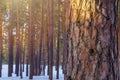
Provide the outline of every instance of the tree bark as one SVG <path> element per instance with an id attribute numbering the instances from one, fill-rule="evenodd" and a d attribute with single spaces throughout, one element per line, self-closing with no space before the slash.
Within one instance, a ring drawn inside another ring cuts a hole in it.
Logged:
<path id="1" fill-rule="evenodd" d="M 14 31 L 12 29 L 13 25 L 12 27 L 13 21 L 13 2 L 12 0 L 10 7 L 11 5 L 10 12 L 11 12 L 10 15 L 10 25 L 7 27 L 9 27 L 8 30 L 8 77 L 12 76 L 13 68 L 13 36 L 12 32 Z"/>
<path id="2" fill-rule="evenodd" d="M 1 75 L 2 71 L 2 46 L 3 42 L 2 44 L 3 40 L 2 42 L 3 38 L 2 33 L 2 15 L 0 13 L 0 78 L 2 74 Z"/>
<path id="3" fill-rule="evenodd" d="M 49 7 L 49 2 L 51 1 L 48 1 L 47 6 L 47 20 L 48 18 L 47 23 L 47 48 L 48 56 L 47 54 L 48 58 L 48 62 L 47 60 L 48 66 L 47 73 L 49 76 L 49 72 L 50 70 L 49 71 L 50 65 L 50 60 L 49 62 L 50 58 L 49 60 L 50 55 L 49 57 L 50 52 L 49 47 L 49 29 L 50 21 L 49 12 L 50 14 Z"/>
<path id="4" fill-rule="evenodd" d="M 49 21 L 50 19 L 49 24 L 49 48 L 50 52 L 49 50 L 49 57 L 50 63 L 49 66 L 50 64 L 49 71 L 50 69 L 49 78 L 51 80 L 53 79 L 53 71 L 52 73 L 53 67 L 53 34 L 54 30 L 53 32 L 54 28 L 54 12 L 53 14 L 54 10 L 54 0 L 50 0 L 49 4 L 50 8 L 49 12 L 50 10 Z"/>
<path id="5" fill-rule="evenodd" d="M 12 71 L 13 65 L 12 67 L 13 63 L 12 65 L 13 61 L 12 63 L 13 59 L 13 38 L 12 31 L 12 27 L 10 26 L 8 30 L 9 42 L 7 43 L 9 43 L 8 47 L 9 51 L 9 55 L 7 56 L 9 56 L 8 60 L 9 58 L 8 63 L 8 77 L 12 76 Z"/>
<path id="6" fill-rule="evenodd" d="M 26 60 L 26 76 L 28 76 L 28 67 L 30 60 L 29 61 L 30 54 L 29 56 L 30 50 L 30 46 L 29 48 L 30 42 L 30 29 L 28 28 L 27 32 L 28 30 L 28 40 L 26 41 L 28 41 L 27 45 L 27 49 Z"/>
<path id="7" fill-rule="evenodd" d="M 33 79 L 34 71 L 34 59 L 33 61 L 34 55 L 34 38 L 35 34 L 34 36 L 34 30 L 35 30 L 33 25 L 32 22 L 33 16 L 32 18 L 33 14 L 32 16 L 33 3 L 33 0 L 29 0 L 30 2 L 29 6 L 29 10 L 30 14 L 28 15 L 30 15 L 29 19 L 29 23 L 30 33 L 30 74 L 29 79 Z"/>
<path id="8" fill-rule="evenodd" d="M 20 39 L 20 76 L 22 80 L 23 76 L 22 73 L 23 69 L 22 65 L 23 59 L 23 55 L 22 57 L 23 53 L 23 28 L 21 28 L 20 32 L 21 30 Z"/>
<path id="9" fill-rule="evenodd" d="M 69 10 L 70 6 L 70 2 L 69 4 L 70 0 L 65 0 L 64 3 L 64 12 L 63 25 L 62 29 L 63 31 L 63 50 L 62 48 L 63 52 L 62 50 L 63 54 L 63 63 L 62 64 L 63 68 L 63 72 L 65 76 L 64 77 L 65 80 L 66 80 L 67 76 L 66 78 L 67 71 L 67 67 L 66 63 L 67 65 L 68 51 L 69 47 L 68 42 L 68 34 L 69 20 L 70 20 L 69 17 L 69 12 L 70 8 Z"/>
<path id="10" fill-rule="evenodd" d="M 79 16 L 77 21 L 72 21 L 74 17 L 72 17 L 75 10 L 77 10 L 73 6 L 68 10 L 72 11 L 70 13 L 70 20 L 69 22 L 68 33 L 69 49 L 67 57 L 67 74 L 65 74 L 66 79 L 64 80 L 119 80 L 119 72 L 118 53 L 118 10 L 118 0 L 100 0 L 102 1 L 96 0 L 89 0 L 91 1 L 85 0 L 80 0 L 81 6 L 80 5 L 78 6 L 84 8 L 85 12 L 81 9 L 80 14 L 83 12 L 83 16 L 81 15 L 77 14 L 77 16 Z M 82 6 L 85 6 L 83 4 L 82 1 L 86 3 L 87 4 L 86 6 L 89 6 L 89 11 L 86 10 L 87 9 Z"/>
<path id="11" fill-rule="evenodd" d="M 19 75 L 19 71 L 20 67 L 19 66 L 20 62 L 20 58 L 21 52 L 20 54 L 21 49 L 20 51 L 21 47 L 20 40 L 20 14 L 19 16 L 20 10 L 19 8 L 20 4 L 19 6 L 19 1 L 16 2 L 18 3 L 17 10 L 17 21 L 16 34 L 16 55 L 15 59 L 16 57 L 15 64 L 16 62 L 16 67 L 15 72 L 18 77 Z"/>
<path id="12" fill-rule="evenodd" d="M 57 72 L 56 79 L 59 79 L 59 67 L 60 59 L 59 61 L 60 53 L 60 20 L 61 16 L 60 11 L 60 6 L 61 0 L 58 0 L 58 29 L 57 42 L 57 56 L 56 60 L 57 58 L 56 63 Z"/>

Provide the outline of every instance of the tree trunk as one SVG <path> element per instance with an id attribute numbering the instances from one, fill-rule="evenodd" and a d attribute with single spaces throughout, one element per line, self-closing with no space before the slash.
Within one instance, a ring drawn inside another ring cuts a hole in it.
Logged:
<path id="1" fill-rule="evenodd" d="M 10 24 L 8 30 L 8 77 L 12 76 L 13 68 L 13 36 L 12 32 L 13 30 L 12 29 L 13 25 L 12 27 L 13 21 L 13 2 L 12 0 L 10 7 L 11 5 L 10 12 L 11 12 L 10 15 Z"/>
<path id="2" fill-rule="evenodd" d="M 19 1 L 16 2 L 18 3 L 17 10 L 17 21 L 16 34 L 16 58 L 15 62 L 16 60 L 15 64 L 16 62 L 16 67 L 15 72 L 17 76 L 19 76 L 19 72 L 20 66 L 19 68 L 20 60 L 20 56 L 21 52 L 20 54 L 21 49 L 20 51 L 21 46 L 19 45 L 21 45 L 20 42 L 20 18 L 19 11 L 20 13 L 19 5 Z"/>
<path id="3" fill-rule="evenodd" d="M 1 75 L 2 71 L 2 41 L 3 43 L 2 38 L 2 18 L 1 20 L 2 17 L 0 13 L 0 78 L 2 74 Z"/>
<path id="4" fill-rule="evenodd" d="M 118 0 L 80 0 L 80 4 L 78 9 L 71 5 L 70 11 L 69 15 L 70 13 L 69 20 L 70 18 L 68 29 L 68 33 L 69 49 L 67 57 L 67 74 L 65 74 L 66 80 L 119 80 L 118 52 L 118 23 Z M 76 15 L 72 14 L 75 13 L 76 13 Z M 90 7 L 85 7 L 88 6 Z M 77 17 L 76 19 L 74 18 Z"/>
<path id="5" fill-rule="evenodd" d="M 69 7 L 70 3 L 69 5 L 70 0 L 65 0 L 64 3 L 64 12 L 63 25 L 62 29 L 63 31 L 63 35 L 62 33 L 63 37 L 63 50 L 62 48 L 63 52 L 62 50 L 63 56 L 63 63 L 62 64 L 63 70 L 64 76 L 65 74 L 64 79 L 66 80 L 67 76 L 66 78 L 67 70 L 67 65 L 65 64 L 67 64 L 68 50 L 69 45 L 68 44 L 68 33 L 67 29 L 68 31 L 69 21 L 69 9 L 70 5 Z"/>
<path id="6" fill-rule="evenodd" d="M 59 59 L 60 55 L 59 57 L 60 53 L 60 14 L 61 16 L 60 11 L 60 6 L 61 0 L 58 0 L 58 29 L 57 42 L 57 56 L 56 60 L 57 58 L 56 63 L 57 72 L 56 79 L 59 79 L 59 63 L 60 63 Z"/>
<path id="7" fill-rule="evenodd" d="M 26 60 L 26 76 L 28 76 L 28 67 L 30 60 L 29 61 L 30 54 L 29 56 L 30 50 L 30 45 L 29 47 L 30 43 L 30 29 L 28 27 L 28 40 L 26 41 L 28 41 L 27 45 L 27 49 Z"/>
<path id="8" fill-rule="evenodd" d="M 23 69 L 22 71 L 23 68 L 22 65 L 23 55 L 22 57 L 23 53 L 23 28 L 21 28 L 20 41 L 20 76 L 22 80 L 23 76 L 22 73 Z"/>
<path id="9" fill-rule="evenodd" d="M 13 63 L 12 65 L 13 61 L 13 38 L 12 31 L 12 27 L 10 26 L 8 30 L 9 42 L 7 43 L 9 43 L 8 47 L 9 51 L 8 49 L 9 53 L 8 57 L 9 55 L 8 62 L 8 75 L 9 77 L 12 76 L 12 72 L 13 68 L 12 70 L 13 66 Z"/>
<path id="10" fill-rule="evenodd" d="M 53 78 L 52 75 L 53 77 L 53 71 L 52 73 L 53 67 L 53 34 L 54 30 L 53 32 L 54 28 L 54 12 L 53 14 L 54 10 L 54 0 L 50 0 L 49 3 L 50 8 L 49 12 L 50 10 L 49 21 L 50 19 L 49 24 L 49 51 L 50 49 L 49 54 L 49 58 L 50 62 L 49 66 L 50 64 L 49 71 L 50 69 L 49 73 L 50 71 L 49 76 L 50 80 L 54 79 Z"/>
<path id="11" fill-rule="evenodd" d="M 120 26 L 120 0 L 118 5 L 119 7 L 118 7 L 118 26 Z M 119 28 L 119 30 L 118 30 L 119 32 L 118 32 L 118 44 L 119 44 L 118 46 L 119 46 L 119 54 L 120 54 L 120 27 L 118 27 Z M 120 59 L 119 59 L 119 63 L 120 63 Z M 119 55 L 120 58 L 120 55 Z M 119 64 L 120 65 L 120 64 Z"/>
<path id="12" fill-rule="evenodd" d="M 44 2 L 46 1 L 42 0 L 42 5 L 41 6 L 42 10 L 42 14 L 41 14 L 42 16 L 41 19 L 42 17 L 41 26 L 42 40 L 42 42 L 41 46 L 42 44 L 41 49 L 41 64 L 42 62 L 41 66 L 42 64 L 42 70 L 44 76 L 44 68 L 43 70 L 44 64 L 44 51 L 45 53 L 44 48 L 45 37 L 44 34 L 45 34 L 44 31 L 45 27 L 44 22 L 44 16 L 45 12 L 44 8 L 45 10 L 44 6 Z"/>
<path id="13" fill-rule="evenodd" d="M 25 45 L 26 41 L 26 38 L 25 40 L 26 36 L 26 31 L 23 27 L 23 33 L 25 36 L 23 38 L 23 45 L 24 43 L 23 48 L 23 57 L 22 55 L 23 59 L 22 57 L 23 61 L 22 63 L 23 65 L 22 64 L 23 69 L 23 73 L 25 70 L 24 71 L 25 65 L 25 61 L 26 49 L 26 43 Z"/>
<path id="14" fill-rule="evenodd" d="M 32 22 L 33 16 L 32 18 L 33 14 L 32 16 L 33 3 L 33 0 L 29 0 L 30 2 L 29 6 L 29 10 L 30 14 L 28 15 L 30 15 L 29 19 L 29 23 L 30 33 L 30 47 L 29 45 L 30 49 L 30 74 L 29 79 L 33 79 L 34 71 L 34 60 L 33 62 L 34 54 L 34 38 L 35 34 L 34 36 L 34 30 L 35 30 L 33 25 Z"/>
<path id="15" fill-rule="evenodd" d="M 50 65 L 50 60 L 49 62 L 50 58 L 49 60 L 50 55 L 49 57 L 50 52 L 49 47 L 49 29 L 50 21 L 49 23 L 50 19 L 49 14 L 50 13 L 49 8 L 49 2 L 51 1 L 48 1 L 47 6 L 47 48 L 48 56 L 47 54 L 48 62 L 47 60 L 48 66 L 47 72 L 48 76 L 49 74 L 50 69 L 49 71 Z"/>
<path id="16" fill-rule="evenodd" d="M 27 28 L 28 33 L 27 38 L 28 36 L 27 42 L 28 40 L 27 44 L 27 48 L 26 61 L 26 76 L 28 76 L 28 66 L 30 63 L 30 58 L 29 60 L 30 54 L 30 23 L 28 29 Z"/>
<path id="17" fill-rule="evenodd" d="M 39 51 L 38 54 L 39 52 L 38 60 L 38 64 L 39 62 L 38 66 L 39 70 L 38 73 L 40 76 L 41 72 L 41 55 L 42 43 L 42 29 L 41 31 L 42 28 L 40 26 L 40 32 L 39 36 L 40 34 L 39 45 Z"/>
<path id="18" fill-rule="evenodd" d="M 16 29 L 17 30 L 16 34 L 17 32 L 16 41 L 17 41 L 16 44 L 16 61 L 15 59 L 16 67 L 15 72 L 18 77 L 19 75 L 19 62 L 20 58 L 19 60 L 20 56 L 19 57 L 20 53 L 20 29 L 18 25 Z"/>

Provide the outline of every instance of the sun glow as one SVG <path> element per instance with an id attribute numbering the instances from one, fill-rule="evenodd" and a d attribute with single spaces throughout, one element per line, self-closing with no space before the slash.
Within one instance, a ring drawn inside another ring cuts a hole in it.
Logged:
<path id="1" fill-rule="evenodd" d="M 75 22 L 76 22 L 77 19 L 81 19 L 84 18 L 88 20 L 89 19 L 90 19 L 91 12 L 93 15 L 95 11 L 95 0 L 71 0 L 70 4 L 71 2 L 72 14 L 72 21 Z"/>

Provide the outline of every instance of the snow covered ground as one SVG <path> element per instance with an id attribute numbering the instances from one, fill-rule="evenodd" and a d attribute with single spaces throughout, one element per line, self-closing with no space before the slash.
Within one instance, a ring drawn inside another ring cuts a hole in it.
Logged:
<path id="1" fill-rule="evenodd" d="M 26 77 L 25 73 L 26 75 L 25 71 L 26 73 L 26 70 L 23 72 L 23 79 L 20 79 L 20 75 L 19 77 L 16 77 L 15 73 L 14 75 L 15 71 L 15 64 L 14 67 L 14 74 L 13 72 L 12 77 L 8 77 L 8 65 L 2 65 L 2 78 L 1 76 L 0 80 L 29 80 L 29 77 Z M 47 73 L 47 68 L 46 66 L 45 72 L 45 76 L 43 75 L 37 76 L 33 76 L 33 80 L 49 80 Z M 60 70 L 59 73 L 59 79 L 58 80 L 62 80 L 64 80 L 64 76 L 62 72 L 61 65 L 59 69 Z M 56 80 L 56 71 L 54 66 L 53 69 L 53 80 Z M 26 69 L 26 65 L 25 68 Z"/>

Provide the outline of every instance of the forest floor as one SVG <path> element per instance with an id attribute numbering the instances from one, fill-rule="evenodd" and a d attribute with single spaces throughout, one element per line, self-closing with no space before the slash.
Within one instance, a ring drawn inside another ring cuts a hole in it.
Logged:
<path id="1" fill-rule="evenodd" d="M 26 75 L 25 71 L 26 73 L 26 70 L 23 72 L 23 77 L 24 78 L 20 79 L 20 76 L 16 77 L 16 74 L 14 74 L 15 72 L 15 64 L 14 67 L 14 71 L 12 75 L 12 77 L 8 77 L 8 65 L 2 65 L 2 78 L 1 76 L 0 80 L 25 80 L 29 80 L 29 77 L 26 77 L 25 73 Z M 33 76 L 33 80 L 49 80 L 47 73 L 47 66 L 45 70 L 45 75 L 35 76 Z M 64 76 L 62 72 L 61 65 L 59 69 L 60 70 L 59 75 L 59 79 L 58 80 L 62 80 L 64 80 Z M 53 80 L 56 80 L 56 71 L 54 66 L 53 69 Z M 26 65 L 25 68 L 26 69 Z"/>

